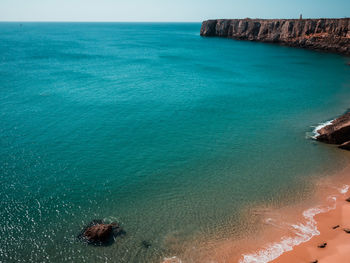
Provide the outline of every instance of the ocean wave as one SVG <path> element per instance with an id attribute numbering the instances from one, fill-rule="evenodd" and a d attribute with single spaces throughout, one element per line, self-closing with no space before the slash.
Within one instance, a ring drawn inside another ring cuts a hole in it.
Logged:
<path id="1" fill-rule="evenodd" d="M 321 134 L 318 133 L 318 129 L 319 131 L 320 129 L 329 125 L 333 123 L 332 122 L 335 120 L 331 120 L 323 123 L 318 124 L 320 125 L 315 126 L 314 130 L 312 132 L 312 136 L 310 136 L 314 139 L 316 139 L 317 136 Z"/>
<path id="2" fill-rule="evenodd" d="M 317 223 L 314 218 L 318 214 L 327 212 L 336 208 L 336 197 L 331 196 L 328 198 L 332 203 L 332 205 L 323 207 L 320 206 L 308 209 L 303 212 L 303 216 L 306 221 L 305 223 L 293 224 L 288 224 L 296 235 L 293 237 L 282 237 L 280 241 L 272 243 L 268 245 L 264 248 L 254 253 L 250 254 L 244 254 L 242 259 L 238 263 L 267 263 L 275 259 L 284 253 L 292 250 L 296 246 L 302 243 L 309 241 L 312 237 L 321 234 L 317 228 Z M 348 190 L 348 187 L 345 189 Z"/>

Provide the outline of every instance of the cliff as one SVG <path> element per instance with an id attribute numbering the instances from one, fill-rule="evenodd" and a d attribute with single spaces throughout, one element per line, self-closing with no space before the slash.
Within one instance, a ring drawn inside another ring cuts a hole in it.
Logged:
<path id="1" fill-rule="evenodd" d="M 227 19 L 207 20 L 202 23 L 200 34 L 202 36 L 214 36 L 231 38 L 235 39 L 265 42 L 278 43 L 285 45 L 341 53 L 341 54 L 350 55 L 350 18 L 334 19 L 250 19 Z"/>

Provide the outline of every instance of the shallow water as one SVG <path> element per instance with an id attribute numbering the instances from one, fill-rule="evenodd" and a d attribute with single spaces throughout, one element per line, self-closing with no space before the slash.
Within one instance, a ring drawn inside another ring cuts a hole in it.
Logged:
<path id="1" fill-rule="evenodd" d="M 346 64 L 350 59 L 337 55 L 265 44 L 214 38 L 201 38 L 199 34 L 200 24 L 78 23 L 0 23 L 0 162 L 0 221 L 4 222 L 0 228 L 0 261 L 9 262 L 115 262 L 159 262 L 165 257 L 176 255 L 180 257 L 184 247 L 189 246 L 196 237 L 203 236 L 220 241 L 228 237 L 240 237 L 254 230 L 247 208 L 262 203 L 280 207 L 302 201 L 312 196 L 313 188 L 310 179 L 327 175 L 335 168 L 342 168 L 350 157 L 332 146 L 317 143 L 308 138 L 312 134 L 313 126 L 333 118 L 347 109 L 350 101 L 350 68 Z M 127 234 L 108 247 L 91 247 L 79 242 L 76 237 L 83 226 L 93 219 L 121 222 Z M 152 247 L 145 249 L 142 245 L 143 240 L 150 242 Z"/>

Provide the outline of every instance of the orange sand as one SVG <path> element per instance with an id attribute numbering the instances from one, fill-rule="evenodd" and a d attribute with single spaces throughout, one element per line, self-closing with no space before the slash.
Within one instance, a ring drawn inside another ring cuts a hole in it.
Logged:
<path id="1" fill-rule="evenodd" d="M 275 263 L 286 263 L 309 262 L 314 262 L 318 259 L 318 263 L 325 263 L 350 262 L 350 235 L 344 231 L 344 228 L 350 228 L 350 203 L 345 201 L 346 200 L 342 199 L 337 201 L 337 206 L 335 210 L 315 216 L 315 218 L 320 235 L 314 237 L 310 240 L 295 247 L 292 251 L 286 252 L 276 259 L 271 262 Z M 318 245 L 325 242 L 328 244 L 325 248 L 318 248 Z M 335 229 L 332 227 L 339 225 L 339 227 Z"/>
<path id="2" fill-rule="evenodd" d="M 344 231 L 345 227 L 350 229 L 350 202 L 345 201 L 350 195 L 350 190 L 345 193 L 341 193 L 339 189 L 347 185 L 350 186 L 350 165 L 342 171 L 329 177 L 323 177 L 320 181 L 318 178 L 315 183 L 316 192 L 313 200 L 308 200 L 298 205 L 278 209 L 270 208 L 264 208 L 256 209 L 256 213 L 249 213 L 251 217 L 257 215 L 263 219 L 272 218 L 276 219 L 273 225 L 268 222 L 260 231 L 248 234 L 245 238 L 239 239 L 213 240 L 215 241 L 208 240 L 187 246 L 182 256 L 184 260 L 177 258 L 169 258 L 163 263 L 177 263 L 181 262 L 204 263 L 210 262 L 221 263 L 238 263 L 243 257 L 243 255 L 250 255 L 265 249 L 268 245 L 280 242 L 282 237 L 295 237 L 296 233 L 287 228 L 277 226 L 284 226 L 284 223 L 305 223 L 305 219 L 302 215 L 304 211 L 313 206 L 312 203 L 319 207 L 334 207 L 334 199 L 331 203 L 329 197 L 336 197 L 336 208 L 327 212 L 321 213 L 314 216 L 317 228 L 320 234 L 312 237 L 309 241 L 294 246 L 292 250 L 285 252 L 277 258 L 269 262 L 276 263 L 310 263 L 314 262 L 323 263 L 337 263 L 350 262 L 350 235 Z M 324 249 L 317 246 L 325 242 L 328 243 Z M 339 225 L 336 229 L 332 227 Z"/>

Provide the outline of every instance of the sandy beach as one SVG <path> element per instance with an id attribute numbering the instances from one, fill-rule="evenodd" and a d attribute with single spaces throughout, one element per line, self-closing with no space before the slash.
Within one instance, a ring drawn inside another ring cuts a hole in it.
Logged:
<path id="1" fill-rule="evenodd" d="M 304 262 L 325 263 L 350 262 L 348 254 L 350 247 L 350 204 L 347 200 L 350 196 L 349 188 L 350 182 L 349 178 L 350 172 L 350 165 L 334 176 L 326 178 L 316 183 L 317 190 L 315 196 L 320 205 L 304 211 L 304 218 L 306 212 L 317 213 L 309 218 L 309 223 L 315 227 L 312 236 L 309 236 L 309 240 L 301 243 L 292 247 L 273 260 L 263 262 L 284 263 L 300 263 Z M 293 213 L 291 208 L 286 211 L 287 217 L 291 217 Z M 302 226 L 309 224 L 303 223 L 297 225 Z M 284 236 L 279 243 L 283 243 Z M 259 260 L 250 262 L 261 262 Z"/>
<path id="2" fill-rule="evenodd" d="M 207 242 L 201 243 L 201 252 L 196 254 L 196 249 L 188 251 L 186 258 L 192 258 L 189 262 L 246 263 L 265 263 L 269 262 L 278 263 L 306 263 L 310 262 L 325 263 L 350 262 L 347 255 L 350 248 L 350 234 L 344 230 L 350 229 L 350 202 L 345 200 L 350 197 L 350 166 L 349 166 L 331 176 L 315 179 L 315 194 L 312 200 L 307 200 L 303 203 L 277 209 L 268 207 L 252 208 L 256 215 L 261 218 L 264 226 L 259 232 L 238 240 L 230 239 L 218 242 Z M 167 259 L 163 263 L 186 262 L 177 257 Z"/>
<path id="3" fill-rule="evenodd" d="M 285 263 L 308 262 L 330 263 L 343 262 L 350 262 L 349 256 L 350 246 L 350 233 L 345 232 L 350 229 L 350 203 L 345 200 L 349 194 L 348 192 L 339 196 L 336 201 L 336 208 L 325 213 L 321 213 L 315 216 L 314 218 L 317 224 L 317 228 L 320 233 L 319 235 L 315 236 L 310 240 L 295 247 L 294 247 L 292 251 L 286 252 L 275 260 L 271 261 L 274 263 Z"/>

